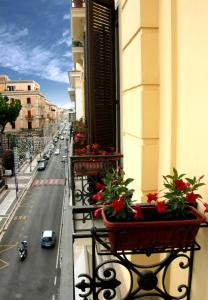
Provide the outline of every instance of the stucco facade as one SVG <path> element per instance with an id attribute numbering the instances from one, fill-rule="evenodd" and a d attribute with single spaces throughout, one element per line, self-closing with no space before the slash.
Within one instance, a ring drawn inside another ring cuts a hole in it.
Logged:
<path id="1" fill-rule="evenodd" d="M 121 81 L 121 105 L 122 109 L 121 128 L 122 151 L 124 155 L 124 168 L 127 175 L 135 178 L 134 186 L 138 199 L 144 199 L 143 195 L 150 191 L 156 191 L 162 187 L 162 176 L 170 173 L 173 167 L 177 168 L 180 173 L 186 173 L 191 177 L 205 174 L 205 183 L 208 184 L 208 167 L 206 163 L 206 156 L 208 149 L 206 126 L 208 108 L 206 83 L 208 75 L 208 61 L 207 57 L 208 45 L 207 30 L 208 20 L 207 16 L 208 4 L 206 0 L 128 0 L 124 1 L 117 1 L 119 12 L 120 35 L 121 41 L 120 47 Z M 191 300 L 207 299 L 208 289 L 206 285 L 206 268 L 205 263 L 208 249 L 207 228 L 200 229 L 197 239 L 202 248 L 195 254 L 191 294 Z M 175 292 L 176 279 L 185 274 L 178 274 L 178 268 L 173 268 L 170 273 L 170 290 Z M 202 197 L 207 201 L 207 184 L 202 190 Z"/>
<path id="2" fill-rule="evenodd" d="M 15 81 L 11 80 L 5 75 L 0 75 L 0 93 L 8 97 L 10 102 L 14 99 L 19 99 L 21 102 L 22 108 L 18 117 L 13 127 L 9 122 L 6 126 L 5 131 L 18 131 L 22 129 L 26 130 L 27 129 L 43 130 L 44 134 L 48 135 L 53 134 L 57 126 L 57 106 L 48 101 L 45 97 L 40 90 L 40 85 L 36 82 L 32 80 L 19 80 Z"/>
<path id="3" fill-rule="evenodd" d="M 134 178 L 133 187 L 135 191 L 134 198 L 141 202 L 146 201 L 145 194 L 160 190 L 163 183 L 163 175 L 170 174 L 174 166 L 181 173 L 187 173 L 189 177 L 205 175 L 204 180 L 207 185 L 200 189 L 205 202 L 208 198 L 208 167 L 206 155 L 208 151 L 208 134 L 206 133 L 208 106 L 207 80 L 208 76 L 208 37 L 207 33 L 208 23 L 208 0 L 115 0 L 115 8 L 118 13 L 119 39 L 119 71 L 118 78 L 120 89 L 120 131 L 121 151 L 124 155 L 123 162 L 126 177 Z M 195 252 L 191 293 L 191 300 L 208 299 L 208 288 L 206 284 L 206 266 L 208 246 L 207 228 L 201 228 L 197 236 L 197 240 L 201 246 L 201 250 Z M 176 263 L 171 270 L 166 285 L 171 293 L 180 296 L 180 292 L 176 290 L 181 277 L 185 277 L 185 271 L 180 272 Z M 203 211 L 202 206 L 198 208 Z M 131 259 L 136 260 L 136 256 Z"/>

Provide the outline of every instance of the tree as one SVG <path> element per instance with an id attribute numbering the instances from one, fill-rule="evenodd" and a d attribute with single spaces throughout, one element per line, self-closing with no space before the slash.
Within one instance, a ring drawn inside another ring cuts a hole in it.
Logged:
<path id="1" fill-rule="evenodd" d="M 19 99 L 15 99 L 12 103 L 9 103 L 9 98 L 6 96 L 0 94 L 0 133 L 3 133 L 6 125 L 8 123 L 13 124 L 11 123 L 15 122 L 17 118 L 22 107 L 21 102 Z"/>
<path id="2" fill-rule="evenodd" d="M 14 154 L 13 150 L 9 149 L 5 150 L 5 151 L 3 155 L 2 162 L 4 168 L 8 170 L 12 170 L 13 173 L 14 171 Z"/>

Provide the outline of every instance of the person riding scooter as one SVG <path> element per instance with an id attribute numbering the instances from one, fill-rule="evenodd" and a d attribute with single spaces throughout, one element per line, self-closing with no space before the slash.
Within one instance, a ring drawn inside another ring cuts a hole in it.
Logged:
<path id="1" fill-rule="evenodd" d="M 27 254 L 27 241 L 21 241 L 19 247 L 19 251 L 20 259 L 23 260 L 26 258 Z"/>

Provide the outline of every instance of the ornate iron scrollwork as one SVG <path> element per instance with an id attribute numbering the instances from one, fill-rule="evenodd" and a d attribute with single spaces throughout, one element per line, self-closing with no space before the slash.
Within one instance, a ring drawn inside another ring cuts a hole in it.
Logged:
<path id="1" fill-rule="evenodd" d="M 81 274 L 78 278 L 85 278 L 82 281 L 76 284 L 76 288 L 81 289 L 80 297 L 84 299 L 91 299 L 96 300 L 101 299 L 115 299 L 116 295 L 118 297 L 119 288 L 124 284 L 120 278 L 120 274 L 118 270 L 118 264 L 120 268 L 124 268 L 126 277 L 128 273 L 128 280 L 129 284 L 126 290 L 126 295 L 122 295 L 122 300 L 140 299 L 144 299 L 148 296 L 157 297 L 160 299 L 169 300 L 190 299 L 191 280 L 190 281 L 193 264 L 193 254 L 194 250 L 199 250 L 200 246 L 195 242 L 193 246 L 186 249 L 151 249 L 150 253 L 146 248 L 127 252 L 123 251 L 112 253 L 109 245 L 106 241 L 96 233 L 96 228 L 91 229 L 92 238 L 94 241 L 93 257 L 92 259 L 93 263 L 92 278 L 87 274 Z M 166 283 L 169 269 L 173 263 L 178 266 L 181 270 L 188 269 L 188 280 L 178 285 L 175 289 L 176 292 L 169 292 Z M 158 253 L 166 253 L 165 257 L 161 260 L 153 264 L 143 264 L 133 263 L 129 258 L 128 254 L 145 254 L 148 253 L 147 259 L 151 255 Z M 105 256 L 106 255 L 113 255 L 113 258 L 104 261 L 100 264 L 96 266 L 95 263 L 96 259 L 95 258 L 96 254 Z M 106 249 L 102 252 L 96 251 L 96 246 L 99 247 L 101 245 Z M 85 298 L 89 296 L 91 298 Z"/>

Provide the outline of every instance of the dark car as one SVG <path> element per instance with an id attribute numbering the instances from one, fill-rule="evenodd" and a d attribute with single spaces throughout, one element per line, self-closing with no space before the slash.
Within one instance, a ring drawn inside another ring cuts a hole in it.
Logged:
<path id="1" fill-rule="evenodd" d="M 43 159 L 48 160 L 49 160 L 50 156 L 50 154 L 48 152 L 43 154 Z"/>
<path id="2" fill-rule="evenodd" d="M 56 236 L 54 231 L 52 230 L 45 230 L 42 232 L 41 239 L 41 247 L 45 247 L 48 248 L 50 247 L 54 247 L 56 242 Z"/>
<path id="3" fill-rule="evenodd" d="M 47 165 L 47 160 L 43 159 L 39 160 L 37 162 L 37 170 L 45 170 L 45 169 Z"/>

